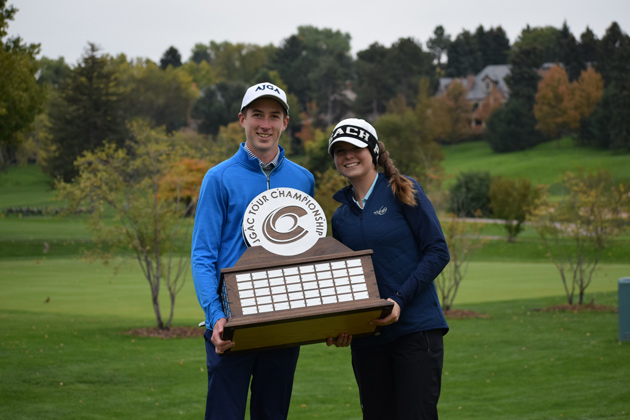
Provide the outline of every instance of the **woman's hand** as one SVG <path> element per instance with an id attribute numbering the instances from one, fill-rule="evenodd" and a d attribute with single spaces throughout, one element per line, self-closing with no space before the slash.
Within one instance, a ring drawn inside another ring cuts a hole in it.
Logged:
<path id="1" fill-rule="evenodd" d="M 221 354 L 234 346 L 236 344 L 232 341 L 225 341 L 222 339 L 222 335 L 225 323 L 227 322 L 226 318 L 220 318 L 215 324 L 214 326 L 211 340 L 215 347 L 216 354 Z"/>
<path id="2" fill-rule="evenodd" d="M 327 346 L 330 346 L 335 345 L 335 347 L 347 347 L 351 344 L 352 338 L 352 336 L 344 333 L 345 334 L 341 334 L 335 339 L 329 337 L 326 342 Z"/>
<path id="3" fill-rule="evenodd" d="M 370 323 L 371 325 L 386 326 L 394 323 L 398 321 L 401 312 L 400 307 L 395 301 L 390 298 L 386 300 L 394 303 L 392 311 L 389 315 L 384 318 L 380 319 L 381 318 L 373 319 Z"/>

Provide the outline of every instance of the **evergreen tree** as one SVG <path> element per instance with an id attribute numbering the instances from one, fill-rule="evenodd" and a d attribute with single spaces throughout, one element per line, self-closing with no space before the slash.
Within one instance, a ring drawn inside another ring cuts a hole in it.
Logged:
<path id="1" fill-rule="evenodd" d="M 438 25 L 434 30 L 433 34 L 434 36 L 428 39 L 427 44 L 428 49 L 434 57 L 434 62 L 440 70 L 442 66 L 442 59 L 447 52 L 450 46 L 451 42 L 451 36 L 445 32 L 445 30 L 442 25 Z"/>
<path id="2" fill-rule="evenodd" d="M 468 75 L 477 74 L 482 68 L 483 61 L 476 37 L 468 31 L 465 30 L 457 36 L 454 41 L 450 44 L 448 52 L 448 59 L 446 67 L 446 75 L 449 77 L 464 77 Z"/>
<path id="3" fill-rule="evenodd" d="M 586 67 L 585 63 L 582 58 L 579 46 L 574 36 L 570 31 L 565 21 L 560 32 L 559 39 L 560 56 L 558 61 L 564 66 L 570 81 L 574 81 L 578 79 L 581 73 Z"/>
<path id="4" fill-rule="evenodd" d="M 246 84 L 242 82 L 220 82 L 203 90 L 202 94 L 195 104 L 191 112 L 192 118 L 199 120 L 198 130 L 200 133 L 216 135 L 218 133 L 221 126 L 226 126 L 236 120 L 236 116 L 239 114 L 242 97 L 247 88 Z"/>
<path id="5" fill-rule="evenodd" d="M 160 60 L 160 68 L 164 70 L 170 65 L 175 68 L 180 67 L 182 64 L 181 55 L 177 49 L 173 45 L 165 51 Z"/>
<path id="6" fill-rule="evenodd" d="M 85 151 L 91 151 L 101 146 L 106 141 L 122 145 L 127 135 L 123 104 L 123 92 L 119 84 L 117 75 L 108 57 L 98 55 L 99 48 L 95 44 L 89 43 L 79 63 L 73 70 L 67 82 L 61 89 L 59 103 L 51 107 L 50 120 L 51 120 L 52 148 L 44 164 L 45 171 L 53 177 L 60 177 L 65 181 L 70 181 L 78 173 L 73 163 Z"/>
<path id="7" fill-rule="evenodd" d="M 371 115 L 373 121 L 378 116 L 385 112 L 387 102 L 395 96 L 394 81 L 389 60 L 389 49 L 377 43 L 373 43 L 368 49 L 358 52 L 355 64 L 357 79 L 354 89 L 357 96 L 354 102 L 354 110 L 359 115 Z"/>
<path id="8" fill-rule="evenodd" d="M 485 34 L 483 44 L 479 44 L 481 49 L 483 66 L 501 64 L 507 64 L 510 50 L 510 42 L 505 32 L 501 26 L 494 28 L 490 28 Z"/>

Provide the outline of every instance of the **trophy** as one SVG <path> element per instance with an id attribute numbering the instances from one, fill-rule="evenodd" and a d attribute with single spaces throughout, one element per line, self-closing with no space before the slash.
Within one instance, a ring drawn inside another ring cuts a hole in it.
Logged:
<path id="1" fill-rule="evenodd" d="M 307 194 L 291 188 L 274 188 L 260 194 L 249 203 L 243 218 L 243 236 L 249 247 L 233 267 L 222 269 L 219 290 L 224 311 L 229 320 L 224 326 L 223 339 L 234 341 L 235 345 L 226 354 L 323 342 L 344 332 L 356 337 L 380 334 L 380 327 L 368 324 L 370 320 L 387 316 L 392 311 L 393 303 L 380 298 L 371 258 L 372 250 L 353 251 L 335 239 L 326 236 L 327 226 L 325 214 L 317 202 Z"/>

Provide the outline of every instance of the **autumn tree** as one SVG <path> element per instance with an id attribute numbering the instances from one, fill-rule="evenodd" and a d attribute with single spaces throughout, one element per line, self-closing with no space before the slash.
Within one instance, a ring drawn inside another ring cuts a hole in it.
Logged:
<path id="1" fill-rule="evenodd" d="M 434 134 L 436 140 L 446 143 L 454 143 L 459 142 L 466 138 L 470 133 L 471 117 L 471 107 L 470 103 L 467 99 L 467 90 L 459 81 L 453 81 L 448 87 L 445 94 L 439 97 L 434 99 L 432 113 L 435 127 Z"/>
<path id="2" fill-rule="evenodd" d="M 88 225 L 94 234 L 95 243 L 99 246 L 94 257 L 107 261 L 119 249 L 132 249 L 149 286 L 151 300 L 158 328 L 167 329 L 171 326 L 174 314 L 176 297 L 183 287 L 189 263 L 187 253 L 183 251 L 188 243 L 191 222 L 183 217 L 193 207 L 193 202 L 184 198 L 197 196 L 201 179 L 190 181 L 187 174 L 181 169 L 186 153 L 181 143 L 159 131 L 150 129 L 146 126 L 135 124 L 132 130 L 132 137 L 123 148 L 108 142 L 102 146 L 85 152 L 77 161 L 78 176 L 71 183 L 57 182 L 59 197 L 69 203 L 69 212 L 84 205 L 91 209 Z M 159 297 L 163 286 L 167 288 L 170 306 L 166 319 Z M 104 223 L 106 214 L 114 213 L 114 223 Z M 187 168 L 197 167 L 195 174 L 202 175 L 197 163 Z"/>
<path id="3" fill-rule="evenodd" d="M 564 135 L 578 133 L 581 120 L 587 117 L 592 113 L 603 93 L 603 79 L 594 69 L 590 67 L 582 72 L 578 80 L 570 82 L 566 71 L 558 65 L 554 65 L 539 83 L 534 111 L 537 121 L 536 129 L 553 138 L 558 138 Z"/>
<path id="4" fill-rule="evenodd" d="M 490 201 L 489 205 L 494 218 L 502 220 L 505 228 L 508 234 L 508 241 L 513 243 L 518 234 L 522 231 L 524 222 L 531 216 L 541 193 L 539 189 L 532 186 L 529 180 L 522 178 L 515 180 L 499 177 L 493 177 L 491 181 L 488 194 Z"/>
<path id="5" fill-rule="evenodd" d="M 546 134 L 551 138 L 556 139 L 567 133 L 570 129 L 575 129 L 575 122 L 579 123 L 579 119 L 575 118 L 573 114 L 570 84 L 566 71 L 558 65 L 554 65 L 545 76 L 538 84 L 538 90 L 536 94 L 536 103 L 534 107 L 534 114 L 537 120 L 536 129 Z"/>
<path id="6" fill-rule="evenodd" d="M 591 283 L 593 274 L 600 260 L 601 255 L 610 244 L 610 239 L 628 229 L 630 209 L 630 185 L 622 183 L 614 183 L 609 171 L 600 170 L 594 173 L 581 172 L 577 173 L 567 172 L 563 178 L 563 184 L 569 193 L 558 202 L 552 203 L 543 196 L 535 213 L 533 221 L 548 251 L 549 255 L 559 272 L 567 299 L 568 304 L 583 304 L 586 290 Z"/>

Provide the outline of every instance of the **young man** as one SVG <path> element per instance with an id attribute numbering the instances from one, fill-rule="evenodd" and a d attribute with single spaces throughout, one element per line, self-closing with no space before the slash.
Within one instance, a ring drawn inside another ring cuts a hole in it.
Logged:
<path id="1" fill-rule="evenodd" d="M 221 355 L 235 344 L 222 339 L 223 328 L 227 320 L 222 308 L 218 291 L 221 269 L 234 266 L 246 249 L 242 234 L 242 221 L 245 210 L 253 198 L 265 190 L 278 187 L 294 188 L 314 196 L 314 178 L 309 171 L 288 160 L 284 155 L 284 149 L 277 143 L 289 120 L 287 98 L 284 91 L 271 83 L 261 83 L 249 88 L 244 96 L 238 118 L 247 138 L 234 156 L 210 169 L 205 176 L 201 187 L 193 232 L 191 261 L 193 278 L 198 299 L 205 313 L 206 331 L 205 335 L 208 373 L 208 389 L 205 419 L 244 419 L 249 385 L 251 378 L 250 419 L 287 419 L 294 374 L 300 347 L 255 352 L 242 355 Z"/>

